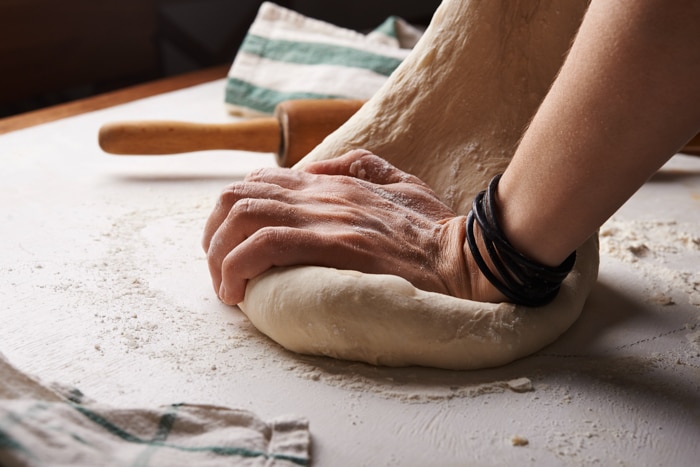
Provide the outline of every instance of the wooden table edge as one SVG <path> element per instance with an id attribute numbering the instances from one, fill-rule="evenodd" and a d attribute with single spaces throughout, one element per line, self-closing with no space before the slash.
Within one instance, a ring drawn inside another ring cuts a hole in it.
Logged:
<path id="1" fill-rule="evenodd" d="M 93 111 L 99 110 L 139 99 L 201 84 L 223 78 L 227 75 L 229 65 L 222 65 L 161 79 L 74 101 L 16 115 L 0 119 L 0 135 L 22 129 Z"/>

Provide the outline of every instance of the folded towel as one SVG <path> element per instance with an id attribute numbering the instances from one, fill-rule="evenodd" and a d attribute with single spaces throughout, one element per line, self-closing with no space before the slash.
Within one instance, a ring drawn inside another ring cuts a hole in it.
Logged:
<path id="1" fill-rule="evenodd" d="M 216 466 L 226 465 L 296 466 L 309 464 L 309 434 L 307 421 L 303 418 L 288 416 L 265 422 L 249 411 L 206 405 L 174 404 L 165 407 L 128 409 L 113 407 L 90 400 L 76 389 L 45 385 L 16 369 L 0 353 L 0 463 L 3 467 L 60 465 L 81 466 Z"/>
<path id="2" fill-rule="evenodd" d="M 420 37 L 422 32 L 399 18 L 391 17 L 371 33 L 366 35 L 302 15 L 266 1 L 261 6 L 233 62 L 227 77 L 225 100 L 230 112 L 242 116 L 261 116 L 271 114 L 278 103 L 288 99 L 335 98 L 369 99 L 407 55 Z"/>

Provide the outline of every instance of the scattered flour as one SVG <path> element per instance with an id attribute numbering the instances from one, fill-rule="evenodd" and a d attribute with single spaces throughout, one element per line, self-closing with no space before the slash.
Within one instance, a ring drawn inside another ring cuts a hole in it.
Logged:
<path id="1" fill-rule="evenodd" d="M 376 367 L 367 364 L 341 361 L 322 357 L 293 355 L 293 363 L 284 367 L 301 378 L 316 381 L 357 393 L 369 392 L 384 398 L 411 403 L 423 403 L 460 398 L 472 398 L 481 396 L 511 392 L 520 393 L 534 391 L 531 380 L 525 377 L 510 379 L 506 377 L 507 371 L 502 375 L 490 378 L 476 372 L 452 371 L 418 367 L 398 368 Z"/>
<path id="2" fill-rule="evenodd" d="M 700 262 L 700 236 L 690 233 L 698 227 L 670 221 L 629 221 L 613 217 L 604 224 L 600 231 L 600 254 L 634 265 L 652 284 L 652 289 L 648 291 L 647 301 L 664 306 L 677 304 L 675 296 L 684 296 L 692 306 L 700 307 L 700 274 L 697 266 Z"/>
<path id="3" fill-rule="evenodd" d="M 695 350 L 696 352 L 700 352 L 700 329 L 696 331 L 686 334 L 686 338 L 690 344 L 691 348 Z M 690 329 L 694 329 L 697 327 L 695 326 L 694 326 Z"/>
<path id="4" fill-rule="evenodd" d="M 70 268 L 48 262 L 28 264 L 33 274 L 42 276 L 42 286 L 60 292 L 75 309 L 90 309 L 98 332 L 85 347 L 95 355 L 131 354 L 129 358 L 154 359 L 167 363 L 174 371 L 187 371 L 195 379 L 216 373 L 217 377 L 234 379 L 241 371 L 253 370 L 259 374 L 274 375 L 285 372 L 301 379 L 361 394 L 370 393 L 389 399 L 412 403 L 492 396 L 537 398 L 540 390 L 549 395 L 558 388 L 543 383 L 558 380 L 561 371 L 574 362 L 579 372 L 590 373 L 604 380 L 622 373 L 641 378 L 656 365 L 652 360 L 578 358 L 569 361 L 562 355 L 538 354 L 547 359 L 546 369 L 517 370 L 513 367 L 481 372 L 454 372 L 423 368 L 384 368 L 358 363 L 292 354 L 259 333 L 239 311 L 219 304 L 209 288 L 193 301 L 182 300 L 192 294 L 173 295 L 172 284 L 183 282 L 182 287 L 188 287 L 192 277 L 206 276 L 206 261 L 197 240 L 209 210 L 209 202 L 195 199 L 191 203 L 161 202 L 153 206 L 142 205 L 113 216 L 102 230 L 91 234 L 91 251 L 99 251 L 80 260 L 80 267 L 92 272 L 87 276 L 74 265 Z M 667 263 L 678 257 L 700 257 L 700 241 L 679 224 L 659 222 L 631 222 L 612 219 L 601 231 L 601 250 L 603 254 L 632 264 L 656 284 L 648 298 L 661 305 L 674 305 L 685 292 L 697 304 L 700 298 L 697 274 L 693 268 L 673 270 Z M 691 328 L 686 340 L 696 355 L 700 349 L 700 333 Z M 572 403 L 572 394 L 558 394 L 553 408 Z M 175 334 L 180 345 L 168 344 Z M 682 362 L 686 366 L 689 360 L 683 355 Z M 533 377 L 539 382 L 534 391 Z"/>
<path id="5" fill-rule="evenodd" d="M 139 208 L 116 219 L 102 238 L 106 248 L 104 259 L 94 265 L 96 284 L 102 293 L 96 305 L 95 318 L 104 322 L 105 342 L 95 342 L 94 350 L 100 352 L 118 336 L 125 352 L 137 352 L 149 358 L 167 359 L 176 371 L 183 368 L 203 376 L 215 372 L 221 376 L 238 374 L 242 370 L 254 369 L 261 374 L 273 375 L 283 371 L 302 379 L 360 394 L 367 392 L 383 397 L 408 403 L 419 403 L 502 394 L 521 397 L 528 393 L 536 394 L 531 377 L 549 381 L 569 364 L 561 359 L 552 360 L 550 369 L 532 371 L 528 378 L 507 369 L 493 373 L 455 372 L 423 368 L 386 368 L 326 358 L 296 355 L 285 350 L 258 332 L 236 308 L 224 307 L 224 323 L 212 310 L 216 299 L 211 291 L 193 306 L 169 295 L 148 272 L 154 268 L 143 265 L 145 261 L 158 262 L 158 255 L 166 256 L 169 249 L 182 254 L 184 241 L 190 243 L 199 236 L 208 209 L 195 203 L 191 206 L 174 205 L 169 208 L 160 205 L 157 209 Z M 601 252 L 632 264 L 659 285 L 648 296 L 660 305 L 672 305 L 676 299 L 672 292 L 680 287 L 697 292 L 697 285 L 691 281 L 692 271 L 675 271 L 664 266 L 669 256 L 691 254 L 700 255 L 700 242 L 675 223 L 618 221 L 613 219 L 601 231 Z M 576 360 L 578 371 L 595 373 L 598 378 L 612 378 L 621 372 L 641 377 L 656 366 L 652 360 L 632 361 L 627 358 L 610 359 L 585 358 Z M 199 274 L 206 273 L 206 262 L 198 244 L 193 244 L 190 255 L 180 259 L 183 267 L 194 262 L 200 266 Z M 172 348 L 162 345 L 171 333 L 190 336 L 192 347 L 179 345 Z M 165 284 L 184 274 L 170 263 L 162 279 Z M 96 301 L 95 288 L 83 283 L 86 303 Z M 559 406 L 571 403 L 571 394 L 562 394 L 557 400 Z M 208 355 L 202 355 L 202 341 L 207 341 Z M 179 319 L 185 313 L 189 315 L 187 320 Z"/>

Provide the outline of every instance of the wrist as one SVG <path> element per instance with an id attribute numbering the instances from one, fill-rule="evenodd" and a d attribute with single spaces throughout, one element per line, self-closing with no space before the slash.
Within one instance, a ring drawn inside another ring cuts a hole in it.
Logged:
<path id="1" fill-rule="evenodd" d="M 442 229 L 440 241 L 441 244 L 439 249 L 441 256 L 437 263 L 438 274 L 442 278 L 447 294 L 459 298 L 469 299 L 472 297 L 471 290 L 471 269 L 469 269 L 465 256 L 465 251 L 463 246 L 466 238 L 465 216 L 458 216 L 442 221 Z"/>
<path id="2" fill-rule="evenodd" d="M 465 229 L 465 236 L 463 244 L 464 260 L 470 276 L 470 296 L 472 300 L 486 302 L 497 303 L 509 301 L 507 297 L 493 285 L 493 284 L 485 275 L 475 259 L 472 253 L 466 238 L 466 228 L 467 224 L 465 215 L 464 221 Z M 482 233 L 477 227 L 474 232 L 474 237 L 477 247 L 480 251 L 485 251 L 486 248 Z M 491 271 L 495 270 L 493 263 L 488 255 L 483 259 L 487 266 Z"/>
<path id="3" fill-rule="evenodd" d="M 444 256 L 439 263 L 438 268 L 448 294 L 455 297 L 477 301 L 499 303 L 507 300 L 505 296 L 500 292 L 493 285 L 484 275 L 474 260 L 469 249 L 466 238 L 466 216 L 458 216 L 445 221 L 443 225 L 443 237 L 441 250 Z M 481 233 L 477 232 L 478 242 L 484 247 L 481 238 Z"/>
<path id="4" fill-rule="evenodd" d="M 513 247 L 522 254 L 531 259 L 549 267 L 555 267 L 563 262 L 576 249 L 565 240 L 570 237 L 566 230 L 573 222 L 574 216 L 568 216 L 564 219 L 558 218 L 555 222 L 551 218 L 549 211 L 555 211 L 554 207 L 559 205 L 562 200 L 552 197 L 542 200 L 534 198 L 531 192 L 532 186 L 537 186 L 535 181 L 526 182 L 515 180 L 508 173 L 504 173 L 495 193 L 495 204 L 497 208 L 497 221 L 505 237 Z"/>
<path id="5" fill-rule="evenodd" d="M 492 179 L 487 188 L 476 196 L 466 222 L 466 235 L 469 251 L 478 268 L 493 286 L 514 303 L 529 306 L 543 306 L 555 298 L 563 281 L 574 265 L 576 254 L 572 253 L 561 263 L 555 266 L 549 266 L 532 259 L 514 247 L 502 231 L 499 222 L 499 211 L 496 200 L 496 192 L 501 175 L 498 175 Z M 477 240 L 477 232 L 481 232 L 481 246 Z"/>

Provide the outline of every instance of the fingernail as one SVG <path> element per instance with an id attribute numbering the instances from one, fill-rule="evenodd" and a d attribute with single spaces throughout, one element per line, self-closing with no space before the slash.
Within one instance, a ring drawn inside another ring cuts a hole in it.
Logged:
<path id="1" fill-rule="evenodd" d="M 221 301 L 226 302 L 227 291 L 223 283 L 222 283 L 219 289 L 218 294 L 219 297 Z"/>

